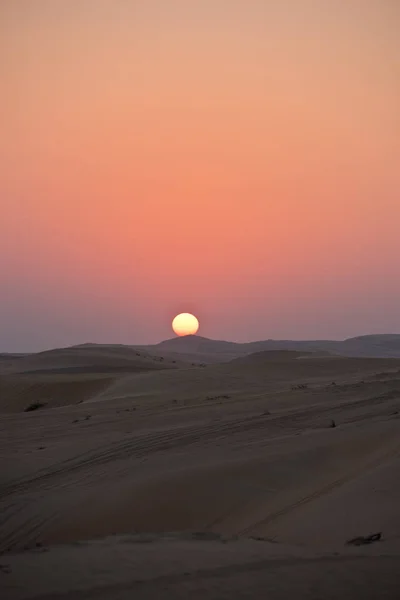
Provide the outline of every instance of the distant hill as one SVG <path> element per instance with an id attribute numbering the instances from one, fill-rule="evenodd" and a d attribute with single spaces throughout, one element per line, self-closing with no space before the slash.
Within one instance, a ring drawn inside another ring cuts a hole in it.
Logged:
<path id="1" fill-rule="evenodd" d="M 367 335 L 346 339 L 342 341 L 326 340 L 268 340 L 243 343 L 239 343 L 220 340 L 215 340 L 195 335 L 174 338 L 166 340 L 158 344 L 138 347 L 154 355 L 161 355 L 186 361 L 210 363 L 227 362 L 241 356 L 264 351 L 281 351 L 314 352 L 353 357 L 400 358 L 400 334 L 382 334 L 380 335 Z"/>
<path id="2" fill-rule="evenodd" d="M 243 343 L 211 339 L 196 335 L 172 338 L 153 345 L 83 344 L 76 346 L 32 354 L 0 354 L 0 372 L 21 371 L 64 372 L 68 370 L 72 372 L 135 372 L 157 369 L 166 369 L 195 364 L 208 364 L 229 362 L 240 357 L 261 352 L 274 352 L 289 351 L 322 355 L 327 354 L 349 357 L 400 358 L 400 334 L 362 335 L 340 341 L 328 340 L 267 340 Z"/>

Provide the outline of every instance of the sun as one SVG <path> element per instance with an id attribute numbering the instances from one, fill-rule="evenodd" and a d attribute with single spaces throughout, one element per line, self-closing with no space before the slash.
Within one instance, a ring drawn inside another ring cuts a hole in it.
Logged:
<path id="1" fill-rule="evenodd" d="M 172 329 L 178 336 L 195 335 L 199 328 L 199 322 L 197 318 L 193 315 L 189 313 L 181 313 L 174 318 L 172 324 Z"/>

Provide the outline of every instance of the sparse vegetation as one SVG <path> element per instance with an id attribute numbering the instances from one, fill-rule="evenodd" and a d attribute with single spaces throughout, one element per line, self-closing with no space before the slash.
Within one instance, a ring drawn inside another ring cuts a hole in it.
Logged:
<path id="1" fill-rule="evenodd" d="M 37 410 L 47 405 L 47 403 L 41 402 L 34 402 L 27 406 L 24 410 L 24 412 L 29 412 Z"/>
<path id="2" fill-rule="evenodd" d="M 291 390 L 303 390 L 308 389 L 308 384 L 304 383 L 305 384 L 300 384 L 292 386 Z"/>
<path id="3" fill-rule="evenodd" d="M 357 546 L 361 545 L 368 544 L 375 542 L 380 541 L 382 537 L 382 532 L 377 533 L 366 536 L 361 536 L 351 539 L 346 542 L 347 545 L 353 545 Z"/>

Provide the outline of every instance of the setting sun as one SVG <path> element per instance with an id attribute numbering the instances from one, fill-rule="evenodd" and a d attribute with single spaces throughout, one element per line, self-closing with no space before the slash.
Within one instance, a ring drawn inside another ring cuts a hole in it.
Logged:
<path id="1" fill-rule="evenodd" d="M 193 315 L 189 313 L 181 313 L 175 317 L 172 323 L 172 328 L 175 333 L 179 336 L 192 335 L 196 334 L 199 328 L 199 322 L 197 318 Z"/>

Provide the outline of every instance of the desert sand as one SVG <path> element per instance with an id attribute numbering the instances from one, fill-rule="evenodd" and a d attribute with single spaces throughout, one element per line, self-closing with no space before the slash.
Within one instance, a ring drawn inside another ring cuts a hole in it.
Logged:
<path id="1" fill-rule="evenodd" d="M 182 347 L 171 353 L 124 346 L 87 345 L 30 355 L 0 357 L 0 552 L 0 591 L 6 600 L 28 599 L 229 598 L 309 599 L 340 598 L 400 598 L 400 358 L 344 357 L 298 351 L 265 351 L 200 366 Z M 347 544 L 350 539 L 381 533 L 380 539 L 368 544 Z"/>

